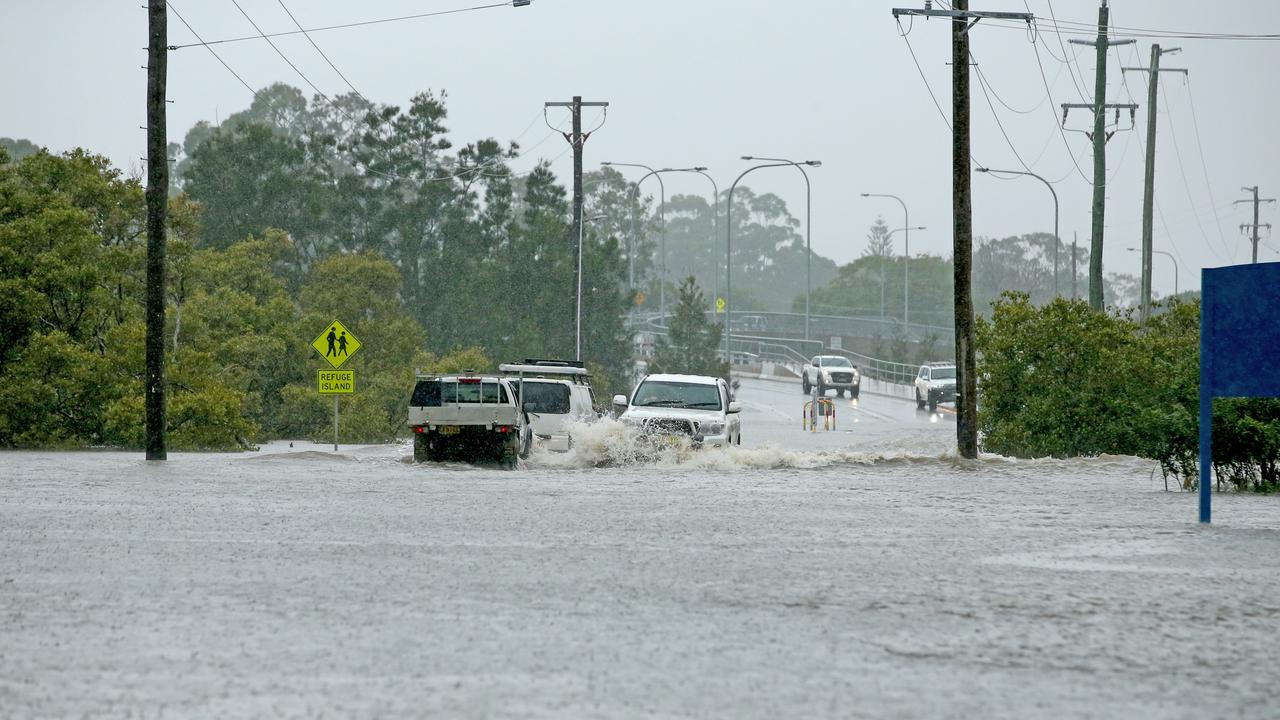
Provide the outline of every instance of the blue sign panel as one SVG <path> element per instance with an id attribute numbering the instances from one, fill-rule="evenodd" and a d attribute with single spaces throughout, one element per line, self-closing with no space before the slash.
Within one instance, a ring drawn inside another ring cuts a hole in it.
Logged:
<path id="1" fill-rule="evenodd" d="M 1201 352 L 1200 369 L 1200 522 L 1210 523 L 1211 497 L 1210 490 L 1212 401 L 1214 397 L 1280 397 L 1280 262 L 1202 269 Z"/>

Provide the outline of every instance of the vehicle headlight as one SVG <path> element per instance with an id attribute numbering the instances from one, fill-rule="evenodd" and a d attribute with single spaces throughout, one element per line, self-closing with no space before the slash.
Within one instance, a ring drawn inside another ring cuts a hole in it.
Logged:
<path id="1" fill-rule="evenodd" d="M 718 435 L 724 432 L 724 422 L 716 421 L 700 423 L 699 432 L 703 435 Z"/>
<path id="2" fill-rule="evenodd" d="M 826 370 L 822 370 L 822 376 L 824 381 L 831 382 L 831 373 Z"/>

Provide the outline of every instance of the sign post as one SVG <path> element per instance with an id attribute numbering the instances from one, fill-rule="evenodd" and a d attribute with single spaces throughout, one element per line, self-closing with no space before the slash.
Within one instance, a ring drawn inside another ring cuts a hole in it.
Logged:
<path id="1" fill-rule="evenodd" d="M 346 361 L 359 350 L 362 344 L 340 321 L 335 320 L 310 344 L 333 369 L 317 371 L 317 387 L 320 394 L 332 394 L 334 405 L 334 451 L 338 451 L 339 427 L 339 395 L 354 393 L 355 383 L 355 370 L 338 370 Z"/>

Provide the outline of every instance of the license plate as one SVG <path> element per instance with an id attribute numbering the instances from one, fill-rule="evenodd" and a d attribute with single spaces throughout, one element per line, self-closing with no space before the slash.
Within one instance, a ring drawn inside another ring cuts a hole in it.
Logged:
<path id="1" fill-rule="evenodd" d="M 457 435 L 460 431 L 460 426 L 454 426 L 444 425 L 437 428 L 439 434 L 444 435 Z"/>

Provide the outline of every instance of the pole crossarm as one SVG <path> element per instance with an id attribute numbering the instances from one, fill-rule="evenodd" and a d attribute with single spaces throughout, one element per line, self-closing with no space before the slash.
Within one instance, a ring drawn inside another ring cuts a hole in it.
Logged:
<path id="1" fill-rule="evenodd" d="M 1106 45 L 1110 46 L 1128 44 L 1132 44 L 1136 42 L 1134 39 L 1119 39 L 1115 40 L 1107 40 Z M 1067 41 L 1071 44 L 1085 45 L 1093 47 L 1097 47 L 1097 41 L 1074 39 L 1070 39 Z"/>
<path id="2" fill-rule="evenodd" d="M 973 21 L 968 24 L 970 28 L 982 19 L 1015 20 L 1026 21 L 1029 25 L 1034 19 L 1034 14 L 1013 12 L 989 11 L 933 10 L 926 5 L 926 9 L 898 8 L 892 9 L 893 18 L 897 19 L 901 16 L 940 17 L 949 18 L 953 20 L 964 19 Z"/>

